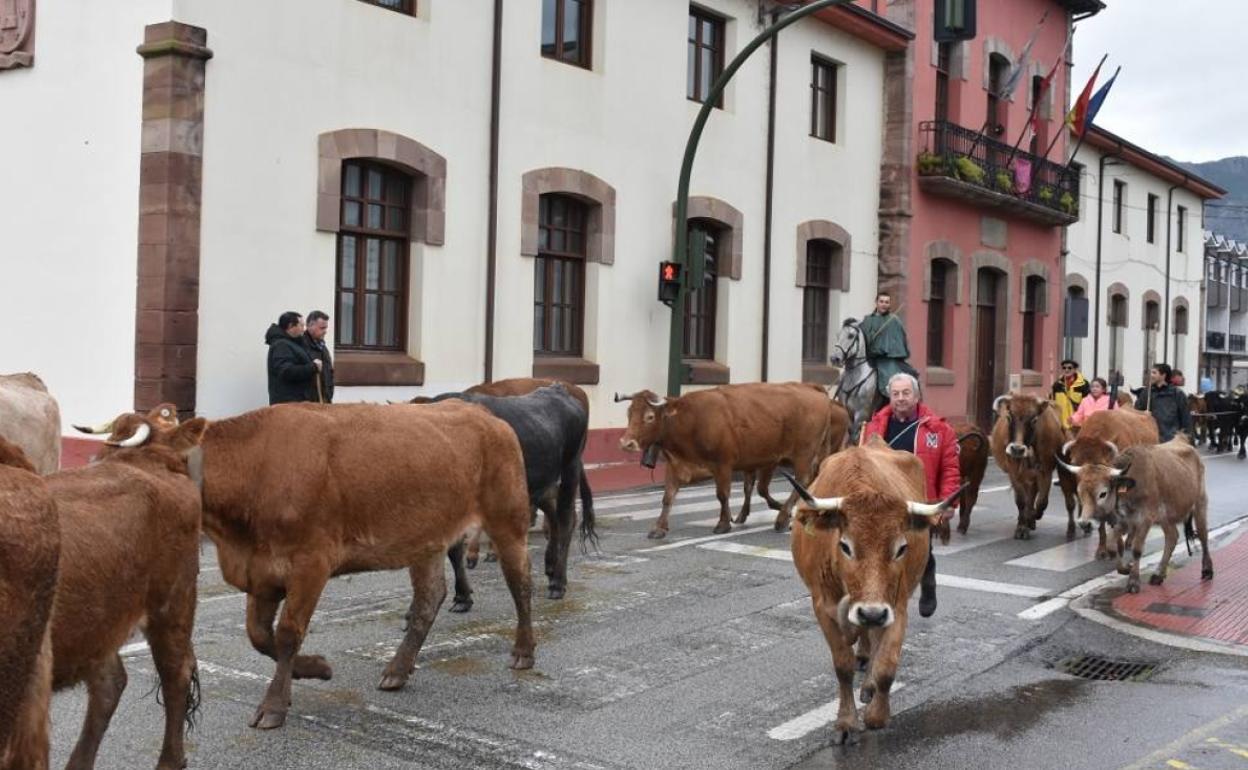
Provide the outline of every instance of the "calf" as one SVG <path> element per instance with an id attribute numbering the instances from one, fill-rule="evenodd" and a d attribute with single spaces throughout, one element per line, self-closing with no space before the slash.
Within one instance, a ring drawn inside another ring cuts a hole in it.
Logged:
<path id="1" fill-rule="evenodd" d="M 997 464 L 1009 477 L 1018 513 L 1015 539 L 1030 539 L 1036 521 L 1042 517 L 1048 503 L 1057 453 L 1066 438 L 1053 402 L 1028 395 L 1013 394 L 999 396 L 993 403 L 997 415 L 991 436 L 991 449 Z M 1063 472 L 1059 478 L 1068 513 L 1068 537 L 1074 537 L 1075 482 Z"/>
<path id="2" fill-rule="evenodd" d="M 199 417 L 169 430 L 164 444 L 148 443 L 159 427 L 158 416 L 124 415 L 94 432 L 111 432 L 126 439 L 109 441 L 96 464 L 48 476 L 48 487 L 58 506 L 62 534 L 62 558 L 52 623 L 53 685 L 55 691 L 86 683 L 89 702 L 83 729 L 69 761 L 70 768 L 93 768 L 100 742 L 126 686 L 127 676 L 119 652 L 136 627 L 145 634 L 160 682 L 165 712 L 165 732 L 157 770 L 175 770 L 184 767 L 183 724 L 190 725 L 198 704 L 199 688 L 191 636 L 196 606 L 201 510 L 199 489 L 189 476 L 188 455 L 200 442 L 208 423 Z"/>
<path id="3" fill-rule="evenodd" d="M 789 476 L 801 498 L 790 540 L 796 569 L 810 591 L 814 613 L 832 654 L 839 687 L 839 709 L 835 727 L 845 737 L 862 729 L 852 688 L 857 662 L 853 644 L 864 639 L 869 656 L 860 698 L 868 704 L 864 716 L 867 729 L 884 728 L 890 716 L 889 695 L 900 659 L 907 623 L 909 597 L 919 583 L 929 557 L 929 530 L 962 490 L 937 504 L 925 504 L 925 477 L 921 461 L 914 454 L 890 449 L 875 435 L 865 445 L 848 449 L 824 460 L 808 492 Z"/>
<path id="4" fill-rule="evenodd" d="M 962 534 L 967 534 L 972 511 L 977 501 L 980 487 L 986 471 L 990 453 L 989 440 L 981 429 L 971 423 L 957 423 L 952 426 L 958 437 L 960 478 L 963 483 L 963 487 L 958 508 L 959 513 L 957 531 Z M 944 522 L 938 527 L 943 543 L 948 541 L 948 522 Z"/>
<path id="5" fill-rule="evenodd" d="M 1202 580 L 1212 579 L 1214 573 L 1208 542 L 1207 500 L 1204 465 L 1196 451 L 1182 434 L 1169 441 L 1155 446 L 1137 446 L 1126 449 L 1116 459 L 1103 484 L 1097 488 L 1093 515 L 1124 533 L 1127 545 L 1119 559 L 1118 572 L 1128 575 L 1127 592 L 1138 593 L 1140 588 L 1139 563 L 1148 533 L 1154 524 L 1161 525 L 1165 538 L 1163 554 L 1155 574 L 1150 577 L 1150 585 L 1162 585 L 1178 536 L 1178 524 L 1183 523 L 1189 539 L 1193 523 L 1202 549 Z"/>
<path id="6" fill-rule="evenodd" d="M 1188 394 L 1188 405 L 1193 417 L 1193 446 L 1200 446 L 1208 439 L 1207 413 L 1208 409 L 1206 401 L 1203 395 L 1193 394 Z"/>
<path id="7" fill-rule="evenodd" d="M 49 758 L 48 720 L 51 683 L 52 650 L 49 622 L 52 612 L 60 551 L 60 529 L 55 504 L 46 486 L 20 448 L 0 437 L 0 614 L 5 628 L 0 633 L 0 767 L 4 770 L 47 770 Z"/>

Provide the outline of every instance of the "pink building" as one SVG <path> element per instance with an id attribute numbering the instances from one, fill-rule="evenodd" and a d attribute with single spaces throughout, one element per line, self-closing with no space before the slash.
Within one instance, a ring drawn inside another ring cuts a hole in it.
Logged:
<path id="1" fill-rule="evenodd" d="M 1103 10 L 1101 0 L 978 0 L 976 37 L 968 41 L 936 43 L 934 39 L 935 0 L 859 0 L 864 7 L 885 12 L 892 21 L 912 29 L 917 36 L 907 52 L 893 55 L 886 78 L 887 124 L 881 193 L 879 275 L 880 289 L 890 291 L 906 323 L 913 365 L 922 372 L 925 400 L 943 416 L 988 424 L 994 397 L 1013 389 L 1046 394 L 1060 362 L 1064 227 L 1079 218 L 1078 174 L 1064 168 L 1067 133 L 1060 130 L 1071 95 L 1069 52 L 1062 57 L 1074 22 Z M 1035 39 L 1011 94 L 999 97 L 1034 33 Z M 1042 82 L 1057 62 L 1054 80 L 1046 90 Z M 1035 104 L 1035 132 L 1028 124 Z"/>

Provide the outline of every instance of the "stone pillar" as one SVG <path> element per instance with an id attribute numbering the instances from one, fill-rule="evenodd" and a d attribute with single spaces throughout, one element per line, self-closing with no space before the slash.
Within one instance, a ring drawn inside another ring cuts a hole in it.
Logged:
<path id="1" fill-rule="evenodd" d="M 145 411 L 163 402 L 174 402 L 182 416 L 192 415 L 196 407 L 196 384 L 204 97 L 206 60 L 211 58 L 204 29 L 172 21 L 146 26 L 144 43 L 136 50 L 144 58 L 136 322 L 135 410 Z"/>
<path id="2" fill-rule="evenodd" d="M 910 225 L 913 214 L 911 201 L 914 154 L 911 138 L 914 130 L 913 111 L 914 46 L 910 45 L 902 52 L 889 52 L 885 58 L 884 91 L 885 119 L 883 157 L 881 166 L 879 215 L 879 249 L 877 275 L 877 291 L 889 292 L 893 299 L 893 307 L 903 313 L 907 305 L 907 264 L 910 254 Z"/>

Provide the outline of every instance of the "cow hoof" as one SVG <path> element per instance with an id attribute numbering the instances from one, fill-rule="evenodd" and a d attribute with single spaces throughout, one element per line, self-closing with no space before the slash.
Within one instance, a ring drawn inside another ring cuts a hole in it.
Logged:
<path id="1" fill-rule="evenodd" d="M 469 569 L 475 569 L 477 565 L 478 559 L 475 557 L 467 557 L 465 560 L 465 566 Z"/>
<path id="2" fill-rule="evenodd" d="M 1129 580 L 1126 587 L 1126 592 L 1132 594 L 1136 594 L 1140 592 L 1140 586 L 1138 580 Z"/>
<path id="3" fill-rule="evenodd" d="M 378 689 L 384 691 L 396 691 L 402 689 L 408 680 L 408 676 L 388 673 L 384 673 L 378 685 Z"/>
<path id="4" fill-rule="evenodd" d="M 969 527 L 969 523 L 960 523 L 957 527 L 957 531 L 959 534 L 966 535 L 968 531 Z"/>
<path id="5" fill-rule="evenodd" d="M 497 555 L 491 551 L 484 556 L 484 561 L 488 563 L 493 562 L 497 562 Z"/>
<path id="6" fill-rule="evenodd" d="M 1019 526 L 1015 532 L 1014 539 L 1023 540 L 1031 540 L 1031 530 L 1025 526 Z"/>
<path id="7" fill-rule="evenodd" d="M 655 528 L 655 529 L 650 530 L 647 536 L 648 539 L 657 540 L 662 539 L 667 535 L 667 530 Z"/>
<path id="8" fill-rule="evenodd" d="M 510 668 L 514 670 L 524 670 L 531 669 L 534 665 L 534 656 L 530 653 L 527 654 L 523 653 L 513 652 L 511 659 Z"/>
<path id="9" fill-rule="evenodd" d="M 1044 510 L 1037 510 L 1033 520 L 1037 521 L 1042 519 L 1044 515 Z M 1034 524 L 1035 523 L 1031 524 L 1031 528 L 1034 529 Z"/>
<path id="10" fill-rule="evenodd" d="M 1066 541 L 1073 541 L 1076 536 L 1076 529 L 1073 524 L 1068 527 L 1066 534 Z"/>
<path id="11" fill-rule="evenodd" d="M 713 529 L 713 534 L 724 534 L 732 530 L 731 523 L 724 521 L 720 521 Z"/>
<path id="12" fill-rule="evenodd" d="M 1149 580 L 1149 584 L 1155 586 L 1162 585 L 1165 579 L 1164 575 L 1158 574 L 1153 574 Z"/>
<path id="13" fill-rule="evenodd" d="M 548 589 L 548 598 L 552 600 L 558 600 L 563 598 L 565 594 L 565 588 L 561 587 L 551 586 Z"/>
<path id="14" fill-rule="evenodd" d="M 861 733 L 864 729 L 863 724 L 856 717 L 851 719 L 838 719 L 833 728 L 840 733 L 840 743 L 844 744 L 848 742 L 851 735 Z"/>
<path id="15" fill-rule="evenodd" d="M 1212 567 L 1202 569 L 1201 576 L 1201 580 L 1210 580 L 1213 578 L 1214 574 Z"/>
<path id="16" fill-rule="evenodd" d="M 875 694 L 875 685 L 868 683 L 864 683 L 860 689 L 859 698 L 859 702 L 863 704 L 867 704 L 871 702 Z"/>
<path id="17" fill-rule="evenodd" d="M 790 522 L 791 518 L 789 514 L 782 511 L 777 517 L 774 523 L 774 528 L 776 532 L 787 532 L 790 528 Z"/>
<path id="18" fill-rule="evenodd" d="M 292 676 L 297 679 L 316 679 L 327 681 L 332 680 L 332 668 L 323 656 L 317 655 L 297 655 L 293 665 Z"/>
<path id="19" fill-rule="evenodd" d="M 737 524 L 743 524 L 747 521 L 748 514 L 740 514 L 731 519 L 732 523 Z"/>
<path id="20" fill-rule="evenodd" d="M 449 610 L 450 612 L 457 613 L 467 613 L 472 607 L 474 602 L 470 599 L 466 600 L 455 599 Z"/>
<path id="21" fill-rule="evenodd" d="M 257 710 L 250 723 L 251 727 L 263 730 L 275 729 L 284 725 L 286 718 L 286 709 L 279 709 L 266 706 L 262 704 Z"/>

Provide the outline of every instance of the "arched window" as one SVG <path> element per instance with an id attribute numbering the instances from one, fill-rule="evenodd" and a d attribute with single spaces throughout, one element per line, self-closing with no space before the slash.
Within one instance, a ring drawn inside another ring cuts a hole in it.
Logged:
<path id="1" fill-rule="evenodd" d="M 1173 350 L 1171 356 L 1172 360 L 1171 365 L 1176 368 L 1182 369 L 1184 362 L 1184 355 L 1188 330 L 1188 307 L 1184 304 L 1177 304 L 1175 308 L 1172 328 L 1173 338 Z M 1195 383 L 1190 387 L 1195 388 Z"/>
<path id="2" fill-rule="evenodd" d="M 804 363 L 826 365 L 828 361 L 828 343 L 831 318 L 831 292 L 834 287 L 839 287 L 839 282 L 834 277 L 839 269 L 841 245 L 826 239 L 812 239 L 807 242 L 806 265 L 806 279 L 803 291 L 802 359 Z"/>
<path id="3" fill-rule="evenodd" d="M 928 365 L 949 368 L 950 364 L 946 342 L 946 335 L 951 305 L 954 295 L 952 281 L 956 280 L 957 266 L 950 259 L 938 258 L 931 261 L 930 291 L 928 301 L 927 326 L 926 331 L 927 353 L 926 360 Z"/>
<path id="4" fill-rule="evenodd" d="M 1082 361 L 1082 344 L 1088 333 L 1088 303 L 1085 290 L 1082 286 L 1072 285 L 1067 288 L 1065 308 L 1063 358 Z"/>
<path id="5" fill-rule="evenodd" d="M 388 165 L 356 159 L 343 161 L 336 289 L 336 345 L 344 350 L 403 351 L 406 345 L 407 297 L 410 227 L 409 219 L 412 178 Z"/>
<path id="6" fill-rule="evenodd" d="M 538 251 L 535 260 L 534 307 L 534 353 L 538 356 L 581 356 L 583 351 L 583 333 L 585 266 L 587 254 L 588 205 L 570 196 L 550 193 L 541 195 L 539 202 Z"/>
<path id="7" fill-rule="evenodd" d="M 1009 106 L 1001 95 L 1007 76 L 1010 70 L 1010 61 L 1004 56 L 996 52 L 989 54 L 989 87 L 987 98 L 986 124 L 991 135 L 999 136 L 1004 134 L 1006 127 L 1006 114 Z"/>
<path id="8" fill-rule="evenodd" d="M 1022 357 L 1022 368 L 1035 371 L 1039 369 L 1040 356 L 1038 352 L 1042 346 L 1042 314 L 1045 303 L 1046 282 L 1042 276 L 1033 275 L 1026 278 L 1023 302 Z"/>
<path id="9" fill-rule="evenodd" d="M 706 246 L 702 255 L 690 254 L 691 259 L 701 258 L 705 267 L 704 283 L 700 286 L 692 288 L 686 299 L 685 308 L 682 356 L 691 359 L 715 359 L 715 347 L 717 280 L 721 267 L 718 256 L 723 229 L 716 221 L 705 219 L 690 219 L 689 223 L 691 244 L 693 231 L 700 230 L 706 234 Z"/>
<path id="10" fill-rule="evenodd" d="M 1109 368 L 1111 375 L 1121 376 L 1123 371 L 1124 333 L 1127 323 L 1128 314 L 1127 297 L 1123 294 L 1113 294 L 1110 299 L 1109 318 Z"/>
<path id="11" fill-rule="evenodd" d="M 1148 371 L 1154 364 L 1158 363 L 1158 350 L 1157 341 L 1161 327 L 1160 303 L 1154 300 L 1146 300 L 1144 306 L 1144 358 L 1143 381 L 1147 382 Z"/>

